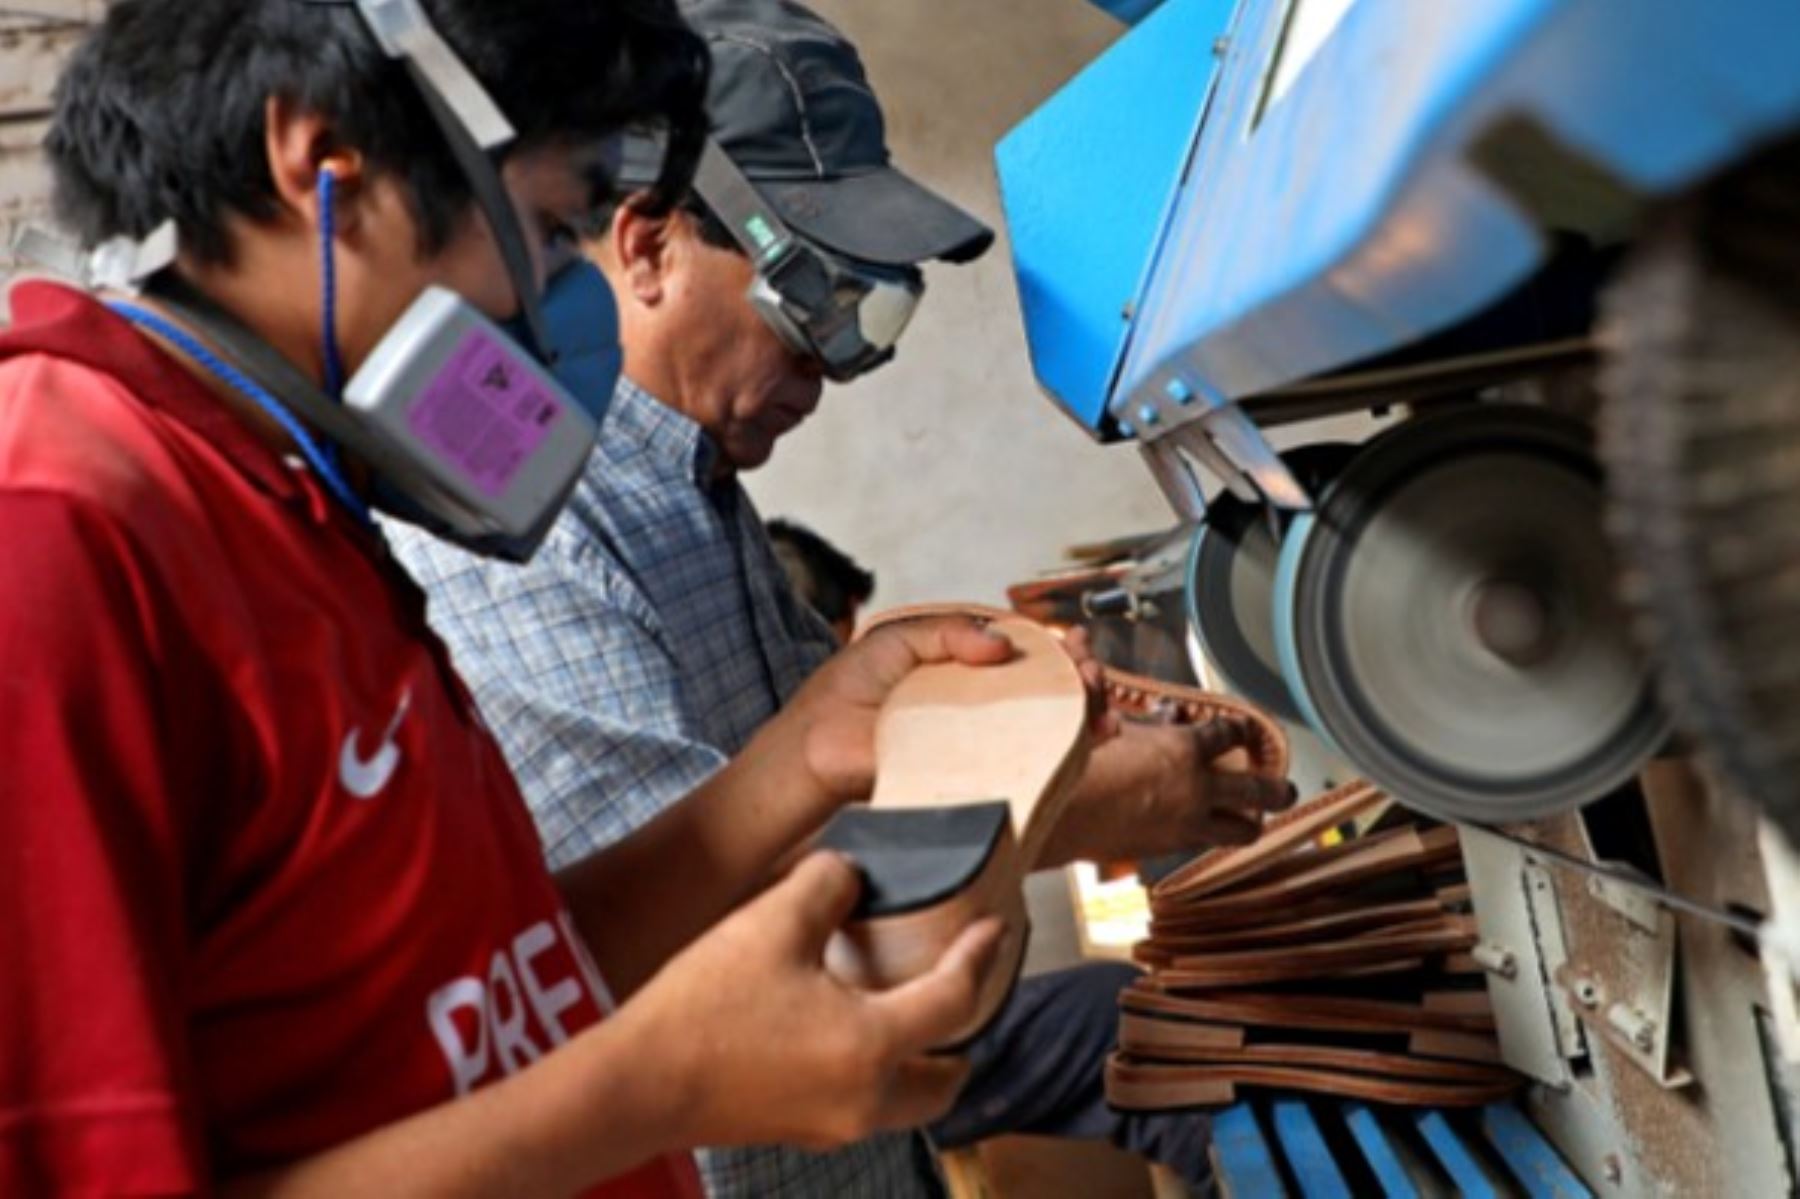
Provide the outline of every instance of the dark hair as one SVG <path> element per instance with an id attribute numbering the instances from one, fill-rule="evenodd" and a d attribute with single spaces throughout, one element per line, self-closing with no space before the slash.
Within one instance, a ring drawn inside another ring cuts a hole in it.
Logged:
<path id="1" fill-rule="evenodd" d="M 767 532 L 778 551 L 777 555 L 803 599 L 828 622 L 837 623 L 852 616 L 855 606 L 868 600 L 875 589 L 875 576 L 833 545 L 806 527 L 780 518 L 767 523 Z"/>
<path id="2" fill-rule="evenodd" d="M 57 217 L 89 246 L 119 235 L 142 238 L 166 220 L 175 220 L 185 248 L 206 262 L 229 260 L 228 213 L 264 220 L 273 214 L 274 190 L 264 148 L 266 100 L 277 95 L 333 118 L 345 142 L 405 183 L 426 254 L 443 248 L 473 197 L 404 64 L 387 58 L 349 0 L 115 0 L 59 80 L 46 148 L 53 166 Z M 678 148 L 657 190 L 665 207 L 684 191 L 705 130 L 704 96 L 710 61 L 704 42 L 683 23 L 673 0 L 420 0 L 434 25 L 492 96 L 518 132 L 507 152 L 610 134 L 626 126 L 666 123 Z"/>

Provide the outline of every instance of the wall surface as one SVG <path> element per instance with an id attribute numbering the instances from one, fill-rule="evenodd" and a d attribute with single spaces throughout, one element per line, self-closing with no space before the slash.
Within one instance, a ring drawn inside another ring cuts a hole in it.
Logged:
<path id="1" fill-rule="evenodd" d="M 967 207 L 1001 232 L 996 246 L 974 266 L 932 266 L 927 295 L 892 364 L 857 383 L 828 389 L 818 414 L 782 443 L 770 465 L 746 479 L 765 516 L 788 516 L 814 527 L 878 573 L 877 606 L 933 599 L 998 600 L 1005 585 L 1056 565 L 1066 544 L 1171 525 L 1174 517 L 1132 449 L 1101 449 L 1038 393 L 1029 367 L 992 164 L 993 143 L 1120 34 L 1123 25 L 1081 0 L 811 0 L 814 6 L 856 41 L 889 119 L 890 147 L 902 168 Z"/>
<path id="2" fill-rule="evenodd" d="M 65 59 L 104 7 L 102 0 L 34 0 L 29 5 L 0 6 L 0 285 L 18 269 L 10 254 L 13 227 L 20 223 L 46 223 L 49 209 L 49 176 L 41 151 L 55 81 Z M 0 319 L 4 319 L 4 292 L 0 287 Z"/>

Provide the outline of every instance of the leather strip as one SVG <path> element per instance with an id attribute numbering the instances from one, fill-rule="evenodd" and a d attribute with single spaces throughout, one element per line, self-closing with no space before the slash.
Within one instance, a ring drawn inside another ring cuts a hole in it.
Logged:
<path id="1" fill-rule="evenodd" d="M 1408 1039 L 1408 1051 L 1417 1055 L 1499 1065 L 1503 1060 L 1497 1039 L 1491 1035 L 1450 1032 L 1439 1030 L 1417 1030 Z"/>
<path id="2" fill-rule="evenodd" d="M 1123 991 L 1119 1000 L 1123 1010 L 1251 1027 L 1286 1028 L 1357 1033 L 1411 1033 L 1422 1028 L 1455 1032 L 1492 1033 L 1496 1027 L 1491 1012 L 1435 1010 L 1418 1003 L 1344 996 L 1227 991 L 1201 996 L 1182 996 L 1146 989 L 1140 981 Z"/>
<path id="3" fill-rule="evenodd" d="M 1311 875 L 1329 865 L 1354 856 L 1373 857 L 1379 847 L 1401 841 L 1410 845 L 1423 846 L 1418 830 L 1405 826 L 1344 841 L 1336 845 L 1293 852 L 1281 859 L 1263 865 L 1254 876 L 1243 880 L 1264 891 L 1303 875 Z M 1212 896 L 1193 897 L 1174 895 L 1153 898 L 1153 908 L 1163 920 L 1173 922 L 1196 913 L 1215 915 L 1232 910 L 1229 903 L 1215 902 Z M 1346 891 L 1330 897 L 1353 902 L 1363 898 L 1353 892 Z M 1246 888 L 1237 886 L 1216 899 L 1227 900 L 1235 893 L 1240 893 Z"/>
<path id="4" fill-rule="evenodd" d="M 1257 875 L 1288 854 L 1380 802 L 1385 796 L 1368 782 L 1357 779 L 1268 820 L 1262 835 L 1253 844 L 1203 855 L 1162 879 L 1152 891 L 1153 898 L 1166 904 L 1204 897 Z"/>
<path id="5" fill-rule="evenodd" d="M 1255 949 L 1259 947 L 1324 940 L 1362 932 L 1429 920 L 1445 913 L 1445 907 L 1433 899 L 1356 908 L 1267 926 L 1208 933 L 1158 935 L 1144 946 L 1155 950 L 1158 956 L 1170 960 L 1180 955 Z"/>
<path id="6" fill-rule="evenodd" d="M 1256 844 L 1207 855 L 1165 879 L 1152 893 L 1150 936 L 1133 954 L 1153 969 L 1121 994 L 1120 1051 L 1107 1066 L 1108 1097 L 1118 1106 L 1152 1109 L 1231 1103 L 1243 1087 L 1284 1089 L 1399 1104 L 1458 1106 L 1492 1101 L 1514 1091 L 1524 1080 L 1502 1064 L 1487 992 L 1456 988 L 1450 978 L 1464 967 L 1477 940 L 1455 827 L 1403 823 L 1326 847 L 1316 845 L 1321 834 L 1391 801 L 1374 786 L 1357 779 L 1268 821 Z"/>
<path id="7" fill-rule="evenodd" d="M 1373 839 L 1351 853 L 1258 888 L 1216 896 L 1205 907 L 1206 914 L 1281 911 L 1293 903 L 1393 873 L 1436 866 L 1460 859 L 1456 830 L 1447 827 L 1420 833 L 1414 829 L 1397 830 L 1398 836 Z"/>
<path id="8" fill-rule="evenodd" d="M 1357 938 L 1343 942 L 1218 954 L 1179 956 L 1171 967 L 1158 973 L 1159 984 L 1169 990 L 1249 986 L 1327 977 L 1339 971 L 1472 948 L 1478 938 L 1472 925 L 1448 919 L 1428 927 Z"/>
<path id="9" fill-rule="evenodd" d="M 1522 1079 L 1511 1074 L 1490 1081 L 1452 1082 L 1398 1079 L 1319 1068 L 1248 1063 L 1225 1065 L 1170 1065 L 1139 1062 L 1116 1054 L 1107 1064 L 1106 1091 L 1109 1104 L 1126 1110 L 1159 1110 L 1197 1106 L 1209 1107 L 1232 1101 L 1238 1087 L 1273 1088 L 1412 1106 L 1455 1107 L 1478 1106 L 1505 1098 L 1522 1086 Z"/>
<path id="10" fill-rule="evenodd" d="M 1175 1064 L 1249 1064 L 1306 1066 L 1392 1077 L 1458 1082 L 1509 1082 L 1510 1072 L 1476 1062 L 1426 1058 L 1377 1050 L 1310 1044 L 1241 1043 L 1243 1030 L 1231 1026 L 1195 1025 L 1126 1013 L 1120 1024 L 1119 1052 L 1141 1063 L 1160 1062 Z M 1182 1030 L 1205 1029 L 1208 1035 L 1198 1036 Z"/>

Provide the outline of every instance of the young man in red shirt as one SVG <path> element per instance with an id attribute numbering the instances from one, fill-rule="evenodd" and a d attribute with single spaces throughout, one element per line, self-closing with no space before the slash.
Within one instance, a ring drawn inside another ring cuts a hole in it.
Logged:
<path id="1" fill-rule="evenodd" d="M 874 714 L 887 690 L 922 660 L 1003 660 L 1007 646 L 953 620 L 888 632 L 828 666 L 725 772 L 634 837 L 552 879 L 506 766 L 366 513 L 371 500 L 483 548 L 522 552 L 554 511 L 555 489 L 503 511 L 520 477 L 557 483 L 552 456 L 585 420 L 514 344 L 473 314 L 535 318 L 544 248 L 605 191 L 606 138 L 624 125 L 666 120 L 676 147 L 698 132 L 706 55 L 663 0 L 573 5 L 556 0 L 117 0 L 62 80 L 50 145 L 61 217 L 91 247 L 96 278 L 142 295 L 32 283 L 13 291 L 14 326 L 0 342 L 0 983 L 0 1193 L 382 1194 L 691 1194 L 690 1145 L 781 1141 L 821 1146 L 930 1119 L 950 1102 L 964 1067 L 923 1051 L 967 1018 L 996 929 L 976 926 L 918 983 L 877 997 L 846 990 L 821 969 L 822 945 L 854 905 L 858 881 L 846 862 L 817 854 L 770 887 L 770 867 L 868 782 Z M 418 367 L 445 336 L 462 339 L 400 398 L 417 439 L 373 430 L 384 402 L 376 366 Z M 468 435 L 474 375 L 516 405 Z M 173 257 L 151 252 L 166 222 L 178 235 Z M 459 469 L 476 485 L 444 498 Z"/>

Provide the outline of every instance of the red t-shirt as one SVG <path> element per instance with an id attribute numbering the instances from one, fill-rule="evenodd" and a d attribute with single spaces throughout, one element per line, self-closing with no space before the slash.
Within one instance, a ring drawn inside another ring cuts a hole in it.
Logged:
<path id="1" fill-rule="evenodd" d="M 0 345 L 0 1194 L 205 1192 L 219 1177 L 302 1158 L 516 1071 L 602 1017 L 603 990 L 561 904 L 514 781 L 424 618 L 422 595 L 303 470 L 283 463 L 174 361 L 89 296 L 41 282 L 13 290 L 15 325 Z M 620 1198 L 696 1194 L 690 1160 L 658 1159 L 598 1192 Z"/>

